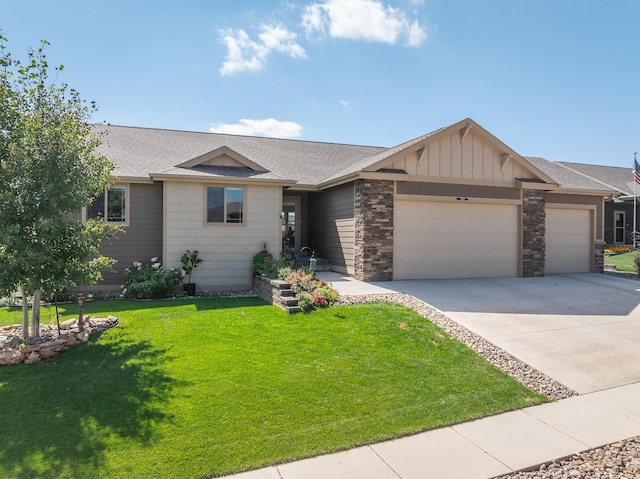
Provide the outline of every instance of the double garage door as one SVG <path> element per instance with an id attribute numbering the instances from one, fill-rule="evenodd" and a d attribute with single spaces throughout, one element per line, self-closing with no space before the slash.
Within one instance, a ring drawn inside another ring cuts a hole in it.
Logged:
<path id="1" fill-rule="evenodd" d="M 485 204 L 449 203 L 399 200 L 395 202 L 394 233 L 394 279 L 469 278 L 519 276 L 520 221 L 517 205 L 505 204 Z M 545 274 L 590 272 L 592 243 L 591 210 L 564 208 L 546 208 L 546 235 Z"/>
<path id="2" fill-rule="evenodd" d="M 519 253 L 518 205 L 499 204 L 442 203 L 436 202 L 398 200 L 395 204 L 394 231 L 394 279 L 469 278 L 518 276 Z"/>

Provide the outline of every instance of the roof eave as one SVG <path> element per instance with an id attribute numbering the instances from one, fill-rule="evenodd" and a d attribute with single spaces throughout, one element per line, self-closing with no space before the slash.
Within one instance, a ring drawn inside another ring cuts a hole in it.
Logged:
<path id="1" fill-rule="evenodd" d="M 119 183 L 136 183 L 147 184 L 151 184 L 155 181 L 149 176 L 145 177 L 138 176 L 116 175 L 111 175 L 110 178 L 111 181 Z"/>
<path id="2" fill-rule="evenodd" d="M 176 175 L 164 173 L 150 173 L 150 177 L 154 180 L 161 181 L 191 182 L 210 183 L 248 184 L 246 183 L 285 186 L 290 186 L 296 183 L 294 180 L 282 179 L 258 178 L 242 177 L 216 176 L 202 175 Z"/>

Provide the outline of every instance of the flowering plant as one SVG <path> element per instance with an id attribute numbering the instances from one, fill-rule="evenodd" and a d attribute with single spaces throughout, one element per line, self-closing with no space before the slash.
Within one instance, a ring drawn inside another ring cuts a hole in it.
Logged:
<path id="1" fill-rule="evenodd" d="M 122 297 L 136 299 L 157 299 L 172 296 L 176 287 L 182 279 L 182 270 L 175 268 L 168 270 L 163 269 L 157 257 L 151 259 L 150 263 L 144 264 L 137 262 L 133 262 L 133 268 L 125 268 L 125 280 L 121 290 Z"/>
<path id="2" fill-rule="evenodd" d="M 306 271 L 301 269 L 293 271 L 284 279 L 291 284 L 291 289 L 295 294 L 298 301 L 298 305 L 302 311 L 309 311 L 315 308 L 327 307 L 334 303 L 338 297 L 337 291 L 327 282 L 319 279 L 313 271 Z"/>

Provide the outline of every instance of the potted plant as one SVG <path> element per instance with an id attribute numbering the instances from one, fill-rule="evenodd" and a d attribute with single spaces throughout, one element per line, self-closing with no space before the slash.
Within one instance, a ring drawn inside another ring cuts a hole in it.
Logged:
<path id="1" fill-rule="evenodd" d="M 263 241 L 263 246 L 261 251 L 254 256 L 252 262 L 253 267 L 256 274 L 263 274 L 269 267 L 273 262 L 273 256 L 267 249 L 267 243 Z"/>
<path id="2" fill-rule="evenodd" d="M 182 269 L 184 273 L 188 278 L 188 282 L 183 284 L 183 289 L 187 294 L 189 296 L 195 296 L 196 284 L 191 282 L 191 274 L 194 268 L 195 268 L 204 261 L 199 257 L 199 251 L 195 250 L 192 251 L 188 250 L 181 256 Z"/>

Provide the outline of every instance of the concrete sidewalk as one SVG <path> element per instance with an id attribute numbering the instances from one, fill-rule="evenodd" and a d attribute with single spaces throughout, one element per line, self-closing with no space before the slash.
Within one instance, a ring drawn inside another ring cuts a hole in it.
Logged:
<path id="1" fill-rule="evenodd" d="M 617 441 L 640 435 L 640 383 L 629 385 L 497 415 L 478 420 L 350 450 L 229 476 L 236 479 L 422 479 L 428 478 L 461 479 L 486 479 L 524 469 Z"/>

